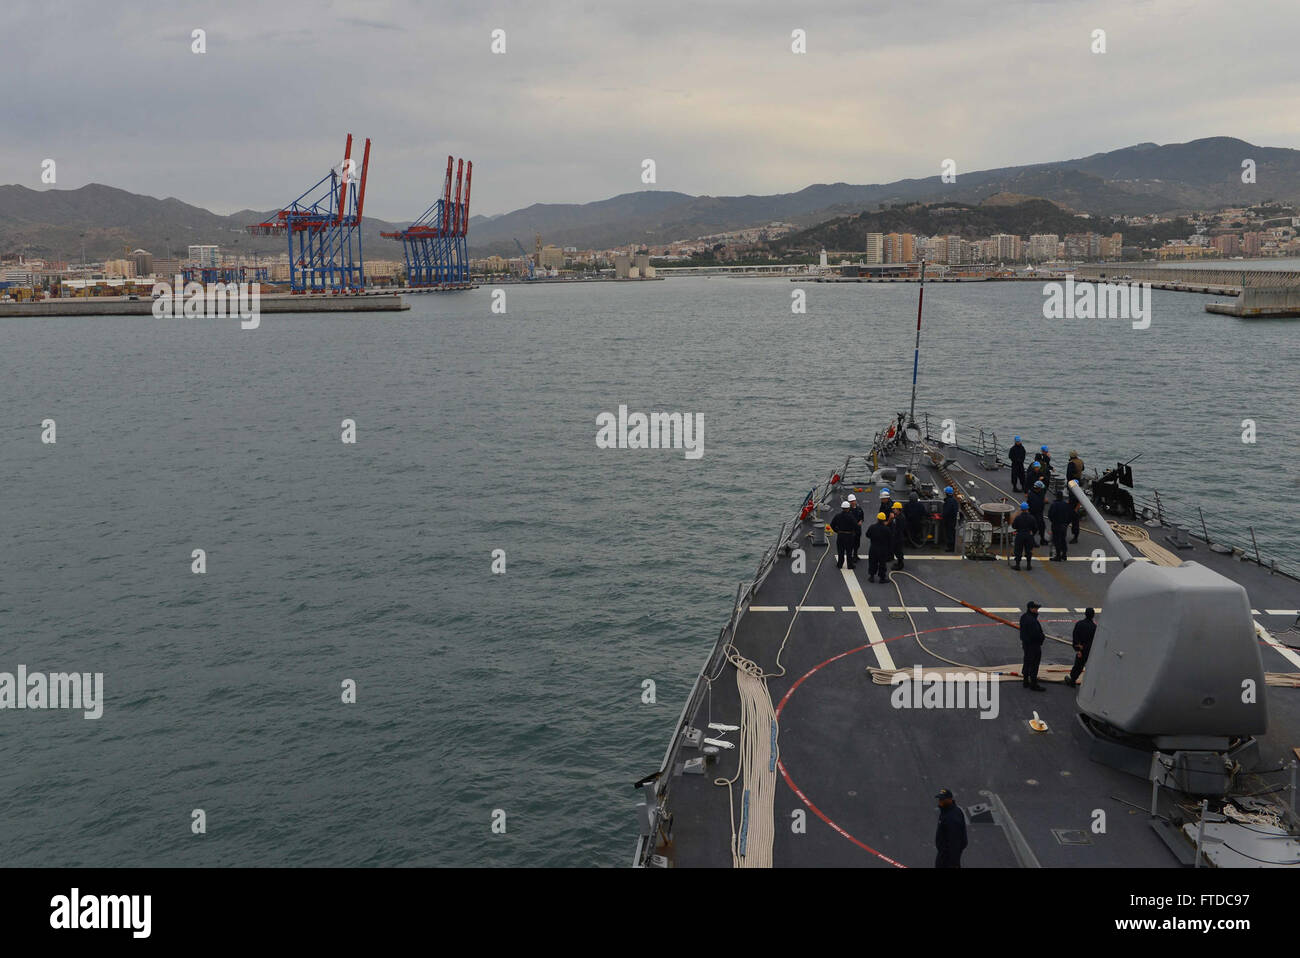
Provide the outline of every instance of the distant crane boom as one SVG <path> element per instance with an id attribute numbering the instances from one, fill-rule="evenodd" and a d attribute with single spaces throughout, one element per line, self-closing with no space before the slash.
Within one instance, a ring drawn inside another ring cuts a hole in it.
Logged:
<path id="1" fill-rule="evenodd" d="M 514 237 L 514 241 L 522 257 L 523 264 L 527 266 L 530 280 L 535 278 L 535 264 L 529 257 L 524 248 L 518 239 Z"/>
<path id="2" fill-rule="evenodd" d="M 403 230 L 380 233 L 382 237 L 403 242 L 408 287 L 454 290 L 471 288 L 467 240 L 472 163 L 448 156 L 442 190 L 438 199 L 416 220 Z M 452 194 L 453 170 L 455 177 L 455 198 Z"/>

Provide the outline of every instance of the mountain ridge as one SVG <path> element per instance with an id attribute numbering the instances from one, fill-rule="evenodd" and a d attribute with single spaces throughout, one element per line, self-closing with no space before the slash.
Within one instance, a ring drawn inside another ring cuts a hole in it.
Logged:
<path id="1" fill-rule="evenodd" d="M 938 174 L 881 184 L 815 183 L 789 193 L 717 196 L 648 189 L 585 203 L 538 203 L 503 214 L 470 216 L 471 254 L 516 255 L 515 239 L 531 251 L 535 233 L 554 245 L 602 249 L 633 244 L 656 245 L 781 221 L 803 228 L 891 205 L 950 201 L 977 205 L 1000 194 L 1047 200 L 1069 210 L 1099 216 L 1161 214 L 1266 201 L 1300 201 L 1300 150 L 1259 146 L 1233 137 L 1215 136 L 1175 144 L 1140 143 L 1079 158 L 957 173 L 956 183 L 943 183 Z M 83 232 L 88 259 L 122 255 L 125 248 L 145 247 L 161 257 L 169 245 L 174 256 L 190 244 L 217 244 L 243 252 L 278 253 L 286 248 L 282 237 L 251 237 L 244 228 L 275 212 L 242 210 L 225 217 L 171 196 L 160 200 L 103 184 L 89 184 L 74 190 L 34 190 L 18 185 L 0 186 L 0 251 L 73 260 L 80 254 Z M 401 259 L 401 245 L 378 235 L 407 225 L 367 217 L 361 231 L 368 258 Z M 1241 183 L 1242 160 L 1255 161 L 1257 183 Z"/>

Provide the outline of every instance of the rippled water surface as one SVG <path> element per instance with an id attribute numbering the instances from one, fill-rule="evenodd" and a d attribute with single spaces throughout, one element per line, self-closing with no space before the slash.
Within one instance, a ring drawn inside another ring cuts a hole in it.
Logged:
<path id="1" fill-rule="evenodd" d="M 917 289 L 914 285 L 808 285 L 808 314 L 791 315 L 789 281 L 698 278 L 658 282 L 507 287 L 508 313 L 492 314 L 489 290 L 416 298 L 409 313 L 360 316 L 264 316 L 260 330 L 242 331 L 235 320 L 165 321 L 136 317 L 9 320 L 0 325 L 0 477 L 6 504 L 0 538 L 0 669 L 103 672 L 106 704 L 98 722 L 70 712 L 0 710 L 0 860 L 12 865 L 626 865 L 635 844 L 632 782 L 657 766 L 685 697 L 742 581 L 805 493 L 908 401 Z M 1036 283 L 927 286 L 919 408 L 956 420 L 961 441 L 979 424 L 1063 451 L 1077 444 L 1090 467 L 1139 453 L 1138 484 L 1258 531 L 1264 550 L 1300 565 L 1293 532 L 1300 443 L 1296 381 L 1300 321 L 1245 321 L 1203 313 L 1205 297 L 1156 291 L 1152 327 L 1138 332 L 1123 320 L 1045 320 Z M 596 448 L 596 415 L 619 408 L 704 414 L 704 454 Z M 357 421 L 356 445 L 340 442 L 342 419 Z M 1242 420 L 1255 419 L 1260 441 L 1242 444 Z M 507 574 L 491 574 L 492 550 L 506 550 Z M 45 418 L 57 420 L 57 444 L 40 443 Z M 207 574 L 191 573 L 191 552 L 206 550 Z M 644 679 L 657 682 L 657 704 L 640 703 Z M 357 704 L 341 704 L 343 680 L 357 682 Z M 208 833 L 191 834 L 191 811 L 202 808 Z M 495 809 L 506 812 L 506 834 L 490 831 Z"/>

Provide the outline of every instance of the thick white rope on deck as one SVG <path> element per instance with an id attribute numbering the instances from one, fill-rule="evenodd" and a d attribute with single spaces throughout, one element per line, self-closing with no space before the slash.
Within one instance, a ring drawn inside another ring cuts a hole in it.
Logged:
<path id="1" fill-rule="evenodd" d="M 1176 567 L 1182 565 L 1182 560 L 1173 553 L 1152 541 L 1149 532 L 1142 527 L 1121 523 L 1114 520 L 1107 520 L 1110 526 L 1122 540 L 1133 545 L 1145 557 L 1151 560 L 1153 564 L 1168 567 Z"/>
<path id="2" fill-rule="evenodd" d="M 776 788 L 779 729 L 766 680 L 770 676 L 783 676 L 786 671 L 780 660 L 796 621 L 830 549 L 830 540 L 818 562 L 784 635 L 776 656 L 777 672 L 767 673 L 756 663 L 743 656 L 732 643 L 725 648 L 725 661 L 736 667 L 738 692 L 741 705 L 739 763 L 735 777 L 715 779 L 715 785 L 728 787 L 732 835 L 733 867 L 769 868 L 773 865 L 774 819 L 774 800 Z M 736 806 L 732 786 L 742 777 L 739 832 L 736 821 Z M 722 664 L 715 676 L 705 677 L 710 693 L 710 716 L 712 682 L 722 672 Z"/>
<path id="3" fill-rule="evenodd" d="M 737 684 L 741 708 L 739 764 L 735 778 L 715 780 L 715 784 L 727 784 L 729 791 L 729 807 L 732 811 L 732 848 L 733 866 L 739 868 L 771 868 L 773 863 L 774 819 L 774 802 L 777 776 L 776 763 L 778 755 L 776 718 L 764 675 L 757 664 L 738 655 L 733 661 L 737 669 Z M 737 827 L 733 787 L 737 779 L 741 779 L 740 821 Z"/>

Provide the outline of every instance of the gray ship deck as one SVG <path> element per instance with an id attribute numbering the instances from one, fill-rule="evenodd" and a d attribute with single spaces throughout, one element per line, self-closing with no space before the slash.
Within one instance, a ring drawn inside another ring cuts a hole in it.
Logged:
<path id="1" fill-rule="evenodd" d="M 833 536 L 829 552 L 807 544 L 807 573 L 795 575 L 787 558 L 777 561 L 738 623 L 734 646 L 769 673 L 779 672 L 777 654 L 790 628 L 780 661 L 785 673 L 767 681 L 780 726 L 773 859 L 775 866 L 931 867 L 934 861 L 935 791 L 950 787 L 961 807 L 990 802 L 999 811 L 997 823 L 971 821 L 963 867 L 1072 866 L 1178 866 L 1178 860 L 1149 824 L 1150 782 L 1089 760 L 1087 740 L 1077 721 L 1076 691 L 1049 672 L 1042 677 L 1046 692 L 1030 691 L 1016 678 L 1000 683 L 997 718 L 982 719 L 976 709 L 896 709 L 890 703 L 891 687 L 873 683 L 867 667 L 943 666 L 921 649 L 902 607 L 908 607 L 922 642 L 950 659 L 985 667 L 1021 662 L 1018 631 L 956 604 L 900 573 L 888 584 L 867 581 L 865 555 L 854 571 L 836 569 Z M 1086 520 L 1069 562 L 1049 562 L 1050 547 L 1037 547 L 1032 571 L 1013 571 L 1005 560 L 973 561 L 930 548 L 908 554 L 904 570 L 958 598 L 1015 621 L 1029 599 L 1041 603 L 1040 618 L 1047 633 L 1068 638 L 1084 607 L 1096 606 L 1103 624 L 1105 591 L 1122 565 L 1107 561 L 1105 574 L 1095 573 L 1086 557 L 1096 548 L 1114 552 Z M 729 790 L 713 782 L 736 774 L 739 749 L 723 751 L 703 775 L 681 774 L 682 762 L 702 753 L 687 747 L 673 749 L 664 811 L 672 817 L 671 842 L 657 849 L 673 866 L 731 866 Z M 1214 569 L 1246 587 L 1256 621 L 1274 634 L 1293 625 L 1300 607 L 1300 581 L 1194 542 L 1176 555 Z M 1260 753 L 1270 763 L 1291 759 L 1300 741 L 1300 689 L 1269 687 L 1266 692 L 1271 724 Z M 739 725 L 740 708 L 734 668 L 726 663 L 685 719 L 710 738 L 709 721 Z M 1300 652 L 1260 643 L 1265 672 L 1300 672 Z M 971 473 L 1010 490 L 1009 471 L 985 472 L 974 455 L 951 447 L 943 451 Z M 1043 668 L 1072 663 L 1072 649 L 1049 640 L 1043 649 Z M 790 825 L 797 809 L 806 812 L 806 834 L 796 834 Z M 1260 790 L 1286 782 L 1285 775 L 1271 774 L 1257 781 Z M 1090 831 L 1096 809 L 1105 811 L 1105 834 Z M 1027 724 L 1036 710 L 1049 731 L 1033 732 Z M 857 487 L 867 503 L 875 500 L 879 490 Z M 992 491 L 982 486 L 975 498 L 988 500 Z"/>

